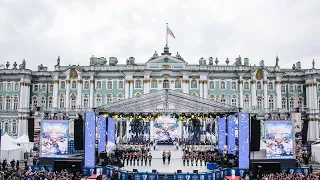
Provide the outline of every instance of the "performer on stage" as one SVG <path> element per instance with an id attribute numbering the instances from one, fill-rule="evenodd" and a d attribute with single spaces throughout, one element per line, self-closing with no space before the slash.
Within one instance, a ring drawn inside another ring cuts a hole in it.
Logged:
<path id="1" fill-rule="evenodd" d="M 150 152 L 148 157 L 149 161 L 149 166 L 151 166 L 152 156 Z"/>
<path id="2" fill-rule="evenodd" d="M 187 153 L 186 158 L 187 162 L 187 166 L 189 166 L 189 155 Z"/>
<path id="3" fill-rule="evenodd" d="M 196 166 L 198 166 L 198 163 L 199 157 L 198 153 L 196 153 L 195 162 Z"/>
<path id="4" fill-rule="evenodd" d="M 192 165 L 193 167 L 194 158 L 193 154 L 190 154 L 191 167 Z"/>
<path id="5" fill-rule="evenodd" d="M 147 164 L 148 156 L 146 152 L 143 157 L 145 162 L 145 166 L 147 166 Z"/>
<path id="6" fill-rule="evenodd" d="M 200 166 L 202 166 L 202 163 L 204 159 L 204 155 L 201 154 L 200 157 Z"/>
<path id="7" fill-rule="evenodd" d="M 171 156 L 171 154 L 170 149 L 168 153 L 167 152 L 168 164 L 170 164 Z"/>
<path id="8" fill-rule="evenodd" d="M 183 161 L 183 166 L 185 166 L 186 156 L 185 152 L 182 157 Z"/>
<path id="9" fill-rule="evenodd" d="M 166 154 L 165 149 L 162 154 L 163 164 L 165 164 L 166 156 Z"/>
<path id="10" fill-rule="evenodd" d="M 137 162 L 137 166 L 139 166 L 140 158 L 141 154 L 139 153 L 137 153 L 136 158 Z"/>
<path id="11" fill-rule="evenodd" d="M 130 154 L 130 166 L 132 166 L 132 162 L 134 158 L 133 156 L 134 156 L 131 152 Z"/>
<path id="12" fill-rule="evenodd" d="M 144 154 L 140 154 L 141 167 L 142 165 L 143 167 Z"/>

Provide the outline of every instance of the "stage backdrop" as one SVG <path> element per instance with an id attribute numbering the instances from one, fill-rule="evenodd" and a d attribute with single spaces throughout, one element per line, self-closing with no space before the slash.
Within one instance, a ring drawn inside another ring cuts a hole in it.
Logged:
<path id="1" fill-rule="evenodd" d="M 239 134 L 239 168 L 244 169 L 249 169 L 249 161 L 250 159 L 249 154 L 250 156 L 249 143 L 250 125 L 249 114 L 243 113 L 239 113 L 238 116 Z"/>
<path id="2" fill-rule="evenodd" d="M 67 158 L 68 156 L 68 148 L 69 122 L 64 120 L 42 120 L 41 123 L 41 143 L 40 145 L 41 157 L 54 158 Z"/>
<path id="3" fill-rule="evenodd" d="M 96 123 L 96 116 L 95 112 L 88 112 L 86 113 L 85 114 L 85 145 L 84 150 L 85 148 L 84 166 L 87 167 L 94 167 L 95 165 L 95 147 Z"/>
<path id="4" fill-rule="evenodd" d="M 155 120 L 154 126 L 155 136 L 155 140 L 162 141 L 169 141 L 174 140 L 178 138 L 178 122 L 176 118 L 172 118 L 169 116 L 160 116 L 156 119 Z"/>
<path id="5" fill-rule="evenodd" d="M 99 132 L 98 135 L 98 153 L 103 152 L 107 151 L 106 150 L 106 145 L 105 147 L 106 143 L 106 119 L 104 115 L 100 115 L 99 117 L 98 124 L 98 129 L 99 127 L 98 132 Z"/>
<path id="6" fill-rule="evenodd" d="M 289 121 L 266 121 L 265 124 L 265 129 L 266 147 L 267 145 L 266 152 L 267 150 L 266 155 L 268 159 L 290 159 L 294 158 L 293 143 L 294 139 L 293 134 L 293 125 L 291 120 Z"/>

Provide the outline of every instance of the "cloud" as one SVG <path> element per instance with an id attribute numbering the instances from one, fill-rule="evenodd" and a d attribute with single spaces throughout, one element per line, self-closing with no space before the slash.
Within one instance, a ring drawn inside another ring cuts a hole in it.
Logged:
<path id="1" fill-rule="evenodd" d="M 108 57 L 117 56 L 121 63 L 125 63 L 125 59 L 133 55 L 138 63 L 144 63 L 151 57 L 154 51 L 162 51 L 165 44 L 165 23 L 168 22 L 177 39 L 169 38 L 169 46 L 171 51 L 180 53 L 189 64 L 197 64 L 200 57 L 218 57 L 221 65 L 227 57 L 232 61 L 239 55 L 249 58 L 252 65 L 264 60 L 267 65 L 274 65 L 276 55 L 280 57 L 280 67 L 285 68 L 291 68 L 292 64 L 301 61 L 303 68 L 311 68 L 312 58 L 316 59 L 316 66 L 320 68 L 320 35 L 319 30 L 320 2 L 316 0 L 311 0 L 307 2 L 287 0 L 280 1 L 272 0 L 263 0 L 259 1 L 249 0 L 238 1 L 234 0 L 205 0 L 199 1 L 191 0 L 175 1 L 165 0 L 160 2 L 144 0 L 131 1 L 127 0 L 112 0 L 108 1 L 96 0 L 87 1 L 83 0 L 28 0 L 24 1 L 10 0 L 2 0 L 0 4 L 0 52 L 1 63 L 16 61 L 21 64 L 22 59 L 26 59 L 28 68 L 35 69 L 38 64 L 42 63 L 52 70 L 58 56 L 61 55 L 61 65 L 75 64 L 88 65 L 91 55 Z"/>

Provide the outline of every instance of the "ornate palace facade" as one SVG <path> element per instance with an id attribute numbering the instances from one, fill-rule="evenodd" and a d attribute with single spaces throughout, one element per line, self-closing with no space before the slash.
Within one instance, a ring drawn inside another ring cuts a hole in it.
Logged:
<path id="1" fill-rule="evenodd" d="M 290 113 L 296 110 L 303 111 L 303 118 L 319 118 L 320 100 L 320 69 L 314 69 L 314 61 L 309 69 L 301 69 L 301 63 L 297 62 L 290 68 L 279 68 L 279 58 L 275 57 L 275 66 L 265 66 L 262 60 L 259 65 L 249 65 L 249 59 L 240 56 L 234 60 L 213 58 L 201 58 L 198 64 L 188 64 L 180 54 L 172 55 L 166 46 L 163 53 L 159 54 L 156 51 L 146 63 L 140 64 L 135 62 L 135 58 L 131 57 L 126 60 L 126 64 L 118 64 L 117 57 L 111 57 L 107 60 L 103 57 L 99 58 L 91 56 L 89 66 L 75 65 L 63 66 L 58 59 L 53 71 L 48 71 L 47 67 L 39 65 L 37 70 L 27 69 L 25 60 L 18 66 L 15 62 L 11 68 L 9 62 L 0 68 L 0 125 L 2 131 L 14 136 L 19 136 L 27 133 L 27 121 L 29 117 L 53 118 L 72 117 L 79 112 L 83 112 L 102 105 L 140 96 L 164 89 L 171 89 L 175 91 L 232 105 L 246 112 L 256 113 L 260 119 L 290 119 Z"/>

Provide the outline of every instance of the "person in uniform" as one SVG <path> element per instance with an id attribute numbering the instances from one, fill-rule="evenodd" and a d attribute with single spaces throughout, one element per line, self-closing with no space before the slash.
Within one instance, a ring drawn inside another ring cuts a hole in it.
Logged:
<path id="1" fill-rule="evenodd" d="M 189 166 L 189 154 L 186 155 L 187 166 Z"/>
<path id="2" fill-rule="evenodd" d="M 139 166 L 140 158 L 140 153 L 138 153 L 136 154 L 137 166 Z"/>
<path id="3" fill-rule="evenodd" d="M 146 152 L 144 155 L 145 166 L 147 166 L 147 164 L 148 156 Z"/>
<path id="4" fill-rule="evenodd" d="M 151 166 L 151 164 L 152 156 L 150 152 L 148 157 L 149 161 L 149 166 Z"/>
<path id="5" fill-rule="evenodd" d="M 202 154 L 198 157 L 200 157 L 200 166 L 202 166 L 202 163 L 204 159 L 204 156 Z"/>
<path id="6" fill-rule="evenodd" d="M 144 153 L 143 152 L 140 156 L 141 164 L 142 167 L 143 165 L 144 157 Z"/>
<path id="7" fill-rule="evenodd" d="M 166 152 L 164 150 L 162 154 L 163 164 L 165 164 L 166 156 Z"/>
<path id="8" fill-rule="evenodd" d="M 191 167 L 192 165 L 193 167 L 194 158 L 193 154 L 190 154 Z"/>
<path id="9" fill-rule="evenodd" d="M 131 154 L 130 152 L 130 166 L 132 166 L 133 156 L 132 152 Z"/>
<path id="10" fill-rule="evenodd" d="M 183 166 L 185 166 L 186 156 L 185 152 L 182 157 L 183 161 Z"/>
<path id="11" fill-rule="evenodd" d="M 198 166 L 198 162 L 199 158 L 198 153 L 196 153 L 195 160 L 195 165 Z"/>
<path id="12" fill-rule="evenodd" d="M 171 154 L 170 149 L 168 153 L 167 152 L 168 164 L 170 164 L 171 156 Z"/>

